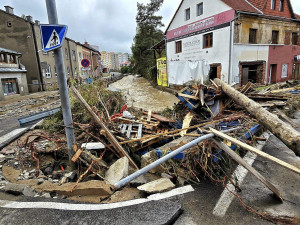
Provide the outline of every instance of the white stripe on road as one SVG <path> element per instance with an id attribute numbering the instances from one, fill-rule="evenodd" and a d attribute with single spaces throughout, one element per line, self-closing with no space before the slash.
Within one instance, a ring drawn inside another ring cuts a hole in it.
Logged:
<path id="1" fill-rule="evenodd" d="M 236 193 L 235 188 L 230 182 L 228 182 L 226 187 L 230 190 L 224 189 L 214 209 L 213 210 L 213 214 L 220 217 L 226 216 L 225 215 L 229 207 L 235 196 L 230 192 Z M 243 166 L 239 165 L 232 175 L 233 180 L 236 180 L 236 183 L 239 187 L 243 182 L 248 173 L 248 169 L 247 171 Z M 253 153 L 249 152 L 247 152 L 243 159 L 247 162 L 248 165 L 252 166 L 254 162 L 257 157 L 258 156 Z M 261 151 L 266 143 L 266 142 L 262 142 L 255 147 Z M 263 135 L 267 140 L 268 140 L 270 136 L 266 131 Z"/>
<path id="2" fill-rule="evenodd" d="M 4 135 L 0 137 L 0 145 L 6 141 L 20 134 L 25 130 L 29 128 L 19 128 L 17 129 L 16 129 L 12 131 L 11 132 Z"/>
<path id="3" fill-rule="evenodd" d="M 147 198 L 141 199 L 137 199 L 123 202 L 107 204 L 71 204 L 67 203 L 47 202 L 19 202 L 0 200 L 0 208 L 23 209 L 40 209 L 38 208 L 47 209 L 54 209 L 61 210 L 78 211 L 105 210 L 118 208 L 136 205 L 152 201 L 160 200 L 194 191 L 193 187 L 189 185 L 184 187 L 178 188 L 165 193 L 151 195 Z"/>

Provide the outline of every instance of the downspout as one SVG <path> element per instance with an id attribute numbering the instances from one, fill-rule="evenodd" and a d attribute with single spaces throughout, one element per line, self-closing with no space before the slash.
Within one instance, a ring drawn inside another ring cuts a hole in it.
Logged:
<path id="1" fill-rule="evenodd" d="M 234 21 L 240 17 L 240 13 L 238 13 L 238 15 L 231 21 L 230 22 L 230 40 L 229 49 L 230 47 L 229 52 L 229 60 L 228 77 L 228 84 L 230 85 L 232 81 L 231 76 L 232 78 L 232 56 L 234 40 L 233 36 L 234 34 Z"/>
<path id="2" fill-rule="evenodd" d="M 37 58 L 38 66 L 39 73 L 40 77 L 41 85 L 41 91 L 45 91 L 44 86 L 44 82 L 42 72 L 40 58 L 39 56 L 37 43 L 36 36 L 34 28 L 34 24 L 32 23 L 30 23 L 31 25 L 33 35 L 34 39 L 35 53 Z"/>
<path id="3" fill-rule="evenodd" d="M 72 61 L 72 57 L 71 52 L 69 39 L 66 39 L 66 40 L 68 44 L 69 54 L 70 64 L 71 70 L 72 78 L 74 78 L 73 68 Z"/>

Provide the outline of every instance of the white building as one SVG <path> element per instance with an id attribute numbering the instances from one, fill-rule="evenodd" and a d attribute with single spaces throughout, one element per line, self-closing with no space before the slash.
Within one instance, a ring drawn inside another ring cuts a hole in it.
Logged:
<path id="1" fill-rule="evenodd" d="M 231 36 L 230 22 L 234 19 L 235 11 L 220 0 L 183 0 L 166 31 L 167 43 L 167 58 L 168 76 L 169 84 L 173 84 L 180 85 L 192 80 L 200 81 L 207 80 L 210 68 L 215 77 L 219 77 L 227 81 L 229 70 L 229 56 Z"/>
<path id="2" fill-rule="evenodd" d="M 235 82 L 241 85 L 250 81 L 256 83 L 271 83 L 280 82 L 294 78 L 299 78 L 300 61 L 294 60 L 300 53 L 300 16 L 294 13 L 291 4 L 289 0 L 283 0 L 279 1 L 273 0 L 182 0 L 166 31 L 166 48 L 168 81 L 170 85 L 181 85 L 193 80 L 202 82 L 208 78 L 213 79 L 217 77 L 229 83 Z"/>

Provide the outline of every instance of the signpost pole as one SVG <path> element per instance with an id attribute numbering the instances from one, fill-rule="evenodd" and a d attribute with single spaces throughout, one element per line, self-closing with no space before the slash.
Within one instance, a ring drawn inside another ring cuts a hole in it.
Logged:
<path id="1" fill-rule="evenodd" d="M 69 97 L 67 83 L 63 56 L 63 52 L 61 48 L 59 48 L 54 50 L 55 63 L 58 75 L 57 77 L 58 81 L 62 109 L 64 121 L 66 136 L 67 140 L 68 152 L 69 159 L 71 160 L 72 156 L 73 156 L 72 145 L 75 144 L 75 138 L 74 131 L 72 123 L 72 117 Z M 55 0 L 46 0 L 46 4 L 47 8 L 49 24 L 58 24 L 58 20 L 57 13 L 56 4 Z"/>

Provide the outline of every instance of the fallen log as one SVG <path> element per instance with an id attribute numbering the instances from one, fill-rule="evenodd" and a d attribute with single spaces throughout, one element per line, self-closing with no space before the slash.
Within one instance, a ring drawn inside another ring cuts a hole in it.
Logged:
<path id="1" fill-rule="evenodd" d="M 246 169 L 260 181 L 270 190 L 273 192 L 275 197 L 282 202 L 283 202 L 283 199 L 281 194 L 277 188 L 269 181 L 264 177 L 257 171 L 254 168 L 247 164 L 248 163 L 244 160 L 231 149 L 226 145 L 222 142 L 214 138 L 213 139 L 214 143 L 221 149 L 227 153 L 231 158 L 240 164 Z"/>
<path id="2" fill-rule="evenodd" d="M 277 137 L 287 146 L 294 151 L 297 156 L 300 156 L 300 133 L 293 128 L 293 127 L 279 119 L 277 116 L 269 112 L 257 103 L 247 97 L 243 94 L 233 88 L 229 85 L 217 78 L 213 81 L 218 85 L 221 86 L 223 91 L 237 103 L 243 107 L 254 117 Z"/>
<path id="3" fill-rule="evenodd" d="M 127 152 L 123 148 L 117 140 L 106 126 L 95 113 L 87 103 L 82 97 L 75 87 L 71 87 L 71 90 L 74 95 L 77 99 L 85 108 L 89 113 L 95 121 L 96 123 L 100 125 L 103 130 L 105 131 L 106 135 L 107 138 L 119 154 L 127 157 L 130 163 L 134 168 L 139 169 L 137 165 L 135 163 L 131 158 Z"/>

